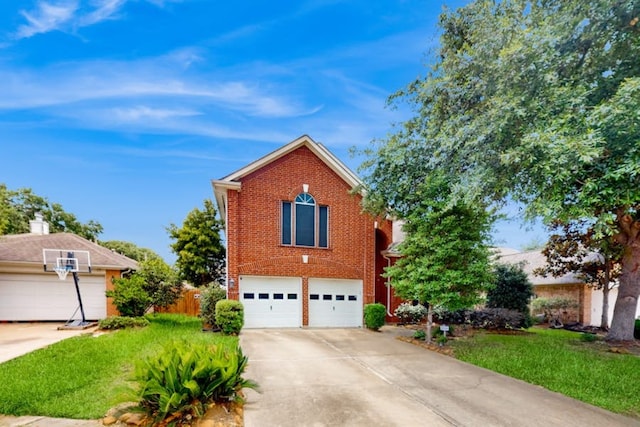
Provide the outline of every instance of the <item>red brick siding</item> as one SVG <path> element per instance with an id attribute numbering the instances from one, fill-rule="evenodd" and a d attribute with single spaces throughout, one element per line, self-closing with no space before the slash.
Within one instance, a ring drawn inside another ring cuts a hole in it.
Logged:
<path id="1" fill-rule="evenodd" d="M 356 279 L 363 281 L 364 304 L 375 302 L 376 247 L 374 219 L 362 213 L 361 196 L 350 194 L 350 186 L 307 148 L 303 146 L 243 178 L 241 191 L 228 190 L 228 214 L 227 223 L 228 245 L 228 277 L 238 284 L 240 275 L 286 276 L 303 278 L 303 325 L 308 324 L 307 294 L 309 277 Z M 303 191 L 302 184 L 309 184 L 309 192 L 315 199 L 317 204 L 329 206 L 329 248 L 294 247 L 281 245 L 281 201 L 292 201 Z M 230 298 L 238 299 L 238 286 L 229 291 Z M 310 256 L 307 265 L 302 262 L 302 254 Z"/>

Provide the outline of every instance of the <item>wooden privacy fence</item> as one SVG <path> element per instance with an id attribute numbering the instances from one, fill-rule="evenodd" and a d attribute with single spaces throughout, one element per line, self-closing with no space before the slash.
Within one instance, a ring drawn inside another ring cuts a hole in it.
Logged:
<path id="1" fill-rule="evenodd" d="M 155 311 L 159 313 L 178 313 L 193 316 L 198 316 L 200 312 L 200 290 L 196 289 L 185 289 L 180 299 L 172 305 L 166 308 L 156 308 Z"/>

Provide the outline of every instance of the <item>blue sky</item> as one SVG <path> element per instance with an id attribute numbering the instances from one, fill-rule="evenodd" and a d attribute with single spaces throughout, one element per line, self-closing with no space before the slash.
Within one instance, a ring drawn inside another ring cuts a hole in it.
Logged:
<path id="1" fill-rule="evenodd" d="M 175 260 L 165 228 L 172 222 L 180 226 L 188 212 L 213 197 L 210 180 L 220 178 L 305 133 L 324 144 L 355 171 L 362 160 L 349 156 L 349 147 L 365 147 L 374 139 L 386 136 L 392 124 L 409 116 L 407 111 L 385 108 L 386 97 L 424 73 L 437 40 L 437 18 L 444 4 L 455 9 L 465 1 L 416 0 L 354 1 L 329 0 L 216 2 L 208 0 L 23 0 L 0 2 L 0 180 L 11 189 L 27 187 L 59 204 L 85 222 L 93 218 L 105 227 L 101 240 L 125 240 L 154 250 L 170 261 Z M 537 230 L 528 231 L 517 221 L 501 223 L 495 233 L 497 244 L 518 248 L 543 235 Z"/>

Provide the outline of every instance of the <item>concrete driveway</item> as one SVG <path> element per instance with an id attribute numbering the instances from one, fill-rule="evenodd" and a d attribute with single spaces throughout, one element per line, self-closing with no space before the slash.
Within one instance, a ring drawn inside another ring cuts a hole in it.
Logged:
<path id="1" fill-rule="evenodd" d="M 386 326 L 381 333 L 358 329 L 310 329 L 242 330 L 241 345 L 249 360 L 246 376 L 260 383 L 263 393 L 248 391 L 244 422 L 247 427 L 290 426 L 455 426 L 640 426 L 640 421 L 620 416 L 529 384 L 485 370 L 395 339 L 398 328 Z"/>
<path id="2" fill-rule="evenodd" d="M 58 327 L 64 325 L 64 322 L 59 323 L 44 322 L 40 323 L 0 323 L 0 363 L 12 359 L 62 340 L 68 338 L 82 334 L 93 333 L 96 328 L 91 328 L 83 330 L 57 330 Z"/>

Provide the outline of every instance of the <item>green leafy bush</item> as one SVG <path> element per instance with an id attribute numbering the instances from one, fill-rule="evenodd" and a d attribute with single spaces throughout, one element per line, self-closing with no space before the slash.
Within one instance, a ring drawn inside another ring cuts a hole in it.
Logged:
<path id="1" fill-rule="evenodd" d="M 244 324 L 244 310 L 241 302 L 234 300 L 221 300 L 216 303 L 215 310 L 215 319 L 216 323 L 221 329 L 224 334 L 230 335 L 239 333 Z"/>
<path id="2" fill-rule="evenodd" d="M 470 320 L 471 324 L 474 328 L 494 330 L 519 329 L 525 327 L 526 323 L 526 318 L 524 314 L 516 310 L 512 310 L 500 308 L 486 308 L 482 310 L 477 310 L 470 313 Z"/>
<path id="3" fill-rule="evenodd" d="M 214 329 L 218 329 L 219 327 L 216 322 L 215 316 L 216 312 L 216 305 L 218 301 L 226 299 L 226 291 L 217 284 L 216 283 L 212 283 L 203 290 L 200 294 L 200 316 L 206 324 L 210 325 Z"/>
<path id="4" fill-rule="evenodd" d="M 636 339 L 640 339 L 640 318 L 635 320 L 634 335 L 634 336 Z"/>
<path id="5" fill-rule="evenodd" d="M 422 304 L 418 304 L 414 305 L 409 303 L 403 303 L 398 306 L 394 312 L 394 316 L 398 317 L 400 323 L 405 324 L 412 324 L 421 322 L 425 318 L 427 314 L 427 309 Z"/>
<path id="6" fill-rule="evenodd" d="M 497 264 L 494 269 L 495 277 L 495 286 L 488 291 L 486 305 L 490 308 L 505 308 L 519 311 L 523 313 L 529 313 L 528 305 L 531 299 L 534 295 L 533 290 L 533 286 L 528 277 L 521 264 Z"/>
<path id="7" fill-rule="evenodd" d="M 257 388 L 257 383 L 242 378 L 248 359 L 243 354 L 239 346 L 231 347 L 183 340 L 169 343 L 160 353 L 147 358 L 137 364 L 134 378 L 139 385 L 140 406 L 158 422 L 170 416 L 177 419 L 180 415 L 201 416 L 204 412 L 206 405 L 213 402 L 240 399 L 239 392 L 244 388 Z"/>
<path id="8" fill-rule="evenodd" d="M 364 310 L 364 320 L 366 327 L 373 330 L 377 330 L 385 324 L 386 308 L 385 306 L 379 303 L 369 304 L 365 305 Z"/>
<path id="9" fill-rule="evenodd" d="M 145 327 L 149 325 L 149 321 L 143 317 L 112 316 L 99 320 L 98 325 L 98 329 L 108 330 L 112 330 L 129 328 L 138 327 Z"/>
<path id="10" fill-rule="evenodd" d="M 550 323 L 553 326 L 562 327 L 562 313 L 571 308 L 577 308 L 578 304 L 576 301 L 570 298 L 562 297 L 553 297 L 551 298 L 536 298 L 531 303 L 531 308 L 534 313 L 543 313 L 545 321 Z"/>
<path id="11" fill-rule="evenodd" d="M 420 329 L 415 331 L 413 337 L 415 339 L 421 340 L 425 340 L 426 338 L 426 333 L 424 330 Z"/>
<path id="12" fill-rule="evenodd" d="M 143 277 L 135 274 L 128 278 L 119 278 L 113 280 L 114 290 L 106 290 L 106 296 L 113 298 L 113 303 L 116 307 L 121 315 L 127 317 L 140 317 L 144 315 L 147 310 L 152 304 L 152 298 L 145 290 L 145 281 Z"/>

